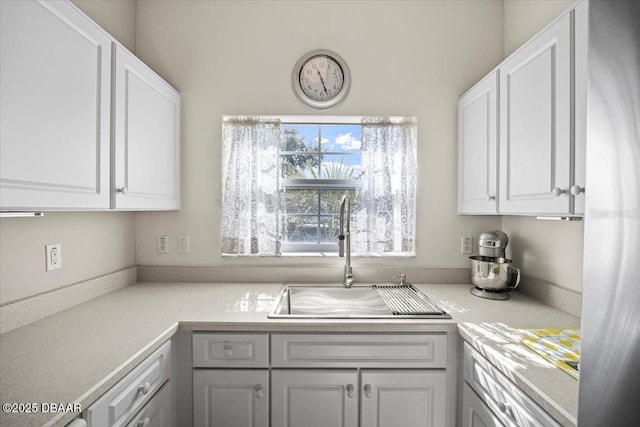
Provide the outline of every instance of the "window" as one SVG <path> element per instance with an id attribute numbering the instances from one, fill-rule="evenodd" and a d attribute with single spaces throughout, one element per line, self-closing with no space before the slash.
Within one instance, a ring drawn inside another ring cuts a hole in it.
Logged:
<path id="1" fill-rule="evenodd" d="M 356 211 L 360 205 L 362 168 L 360 151 L 361 145 L 361 124 L 298 123 L 282 122 L 281 127 L 280 161 L 282 197 L 282 244 L 281 248 L 283 252 L 336 252 L 339 227 L 339 206 L 343 195 L 347 194 L 350 198 L 352 211 Z"/>
<path id="2" fill-rule="evenodd" d="M 414 256 L 416 160 L 416 142 L 417 130 L 415 118 L 392 117 L 374 118 L 314 117 L 223 117 L 222 173 L 223 177 L 221 250 L 224 255 L 262 255 L 273 256 L 303 252 L 324 253 L 337 252 L 340 200 L 345 193 L 351 198 L 352 251 L 356 254 L 375 256 Z"/>

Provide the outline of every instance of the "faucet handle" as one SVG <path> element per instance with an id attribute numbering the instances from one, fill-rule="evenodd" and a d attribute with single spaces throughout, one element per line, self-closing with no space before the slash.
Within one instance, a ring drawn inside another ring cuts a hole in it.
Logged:
<path id="1" fill-rule="evenodd" d="M 400 278 L 400 282 L 399 285 L 402 286 L 407 284 L 406 279 L 406 274 L 401 274 L 397 275 L 394 275 L 393 278 Z"/>

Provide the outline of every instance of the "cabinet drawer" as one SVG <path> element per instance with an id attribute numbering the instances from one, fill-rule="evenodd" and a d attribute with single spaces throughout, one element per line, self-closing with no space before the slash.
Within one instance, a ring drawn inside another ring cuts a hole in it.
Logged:
<path id="1" fill-rule="evenodd" d="M 87 410 L 87 421 L 89 427 L 118 426 L 123 426 L 143 407 L 160 388 L 170 376 L 171 364 L 171 342 L 167 341 L 151 355 L 141 363 Z"/>
<path id="2" fill-rule="evenodd" d="M 268 334 L 219 333 L 194 333 L 192 337 L 193 353 L 193 367 L 268 367 Z"/>
<path id="3" fill-rule="evenodd" d="M 171 418 L 170 383 L 167 382 L 160 390 L 144 407 L 127 425 L 127 427 L 171 427 Z"/>
<path id="4" fill-rule="evenodd" d="M 505 425 L 509 426 L 528 427 L 560 427 L 557 423 L 528 397 L 514 384 L 501 373 L 486 359 L 465 342 L 464 347 L 464 378 Z"/>
<path id="5" fill-rule="evenodd" d="M 476 394 L 467 383 L 463 383 L 462 404 L 463 409 L 462 420 L 462 427 L 505 427 L 498 418 Z"/>
<path id="6" fill-rule="evenodd" d="M 272 366 L 277 367 L 391 367 L 412 368 L 416 367 L 433 368 L 446 368 L 446 334 L 395 334 L 391 335 L 381 334 L 359 335 L 345 334 L 323 334 L 317 335 L 283 334 L 274 333 L 271 337 L 271 354 Z"/>

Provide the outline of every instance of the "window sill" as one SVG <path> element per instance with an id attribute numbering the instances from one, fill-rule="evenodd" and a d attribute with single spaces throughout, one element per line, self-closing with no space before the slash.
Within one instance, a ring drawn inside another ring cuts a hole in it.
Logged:
<path id="1" fill-rule="evenodd" d="M 329 257 L 333 258 L 337 257 L 337 252 L 324 252 L 320 251 L 316 252 L 298 252 L 290 251 L 288 252 L 282 252 L 280 257 Z"/>

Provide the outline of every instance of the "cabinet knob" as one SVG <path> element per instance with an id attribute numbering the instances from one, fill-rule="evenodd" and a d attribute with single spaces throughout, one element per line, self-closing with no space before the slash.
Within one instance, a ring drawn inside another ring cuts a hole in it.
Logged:
<path id="1" fill-rule="evenodd" d="M 150 423 L 150 419 L 151 418 L 147 417 L 142 420 L 139 420 L 137 424 L 137 427 L 148 427 Z"/>
<path id="2" fill-rule="evenodd" d="M 487 201 L 489 201 L 489 202 L 496 199 L 495 195 L 488 194 L 487 197 Z"/>
<path id="3" fill-rule="evenodd" d="M 346 387 L 347 395 L 349 398 L 353 398 L 355 395 L 355 388 L 353 384 L 348 384 Z"/>
<path id="4" fill-rule="evenodd" d="M 126 186 L 122 186 L 116 189 L 117 192 L 123 195 L 126 195 L 128 190 Z"/>
<path id="5" fill-rule="evenodd" d="M 552 192 L 551 192 L 554 197 L 559 197 L 563 194 L 566 193 L 566 190 L 559 188 L 561 187 L 556 187 L 554 188 L 553 188 Z"/>
<path id="6" fill-rule="evenodd" d="M 256 384 L 254 387 L 255 394 L 256 398 L 262 398 L 264 395 L 264 389 L 262 385 L 260 384 Z"/>
<path id="7" fill-rule="evenodd" d="M 150 390 L 150 384 L 149 382 L 145 382 L 145 383 L 138 386 L 138 392 L 140 392 L 144 395 L 146 395 Z"/>
<path id="8" fill-rule="evenodd" d="M 503 402 L 499 402 L 498 405 L 498 409 L 504 414 L 512 418 L 514 418 L 513 415 L 513 411 L 511 407 L 508 403 Z"/>
<path id="9" fill-rule="evenodd" d="M 570 189 L 570 191 L 571 195 L 576 196 L 577 196 L 580 194 L 585 192 L 585 188 L 578 185 L 573 185 Z"/>
<path id="10" fill-rule="evenodd" d="M 373 394 L 372 391 L 372 386 L 369 384 L 365 384 L 363 388 L 364 389 L 364 393 L 366 398 L 371 398 Z"/>
<path id="11" fill-rule="evenodd" d="M 233 356 L 233 352 L 232 347 L 230 342 L 226 341 L 223 343 L 224 356 L 227 357 L 231 357 Z"/>

